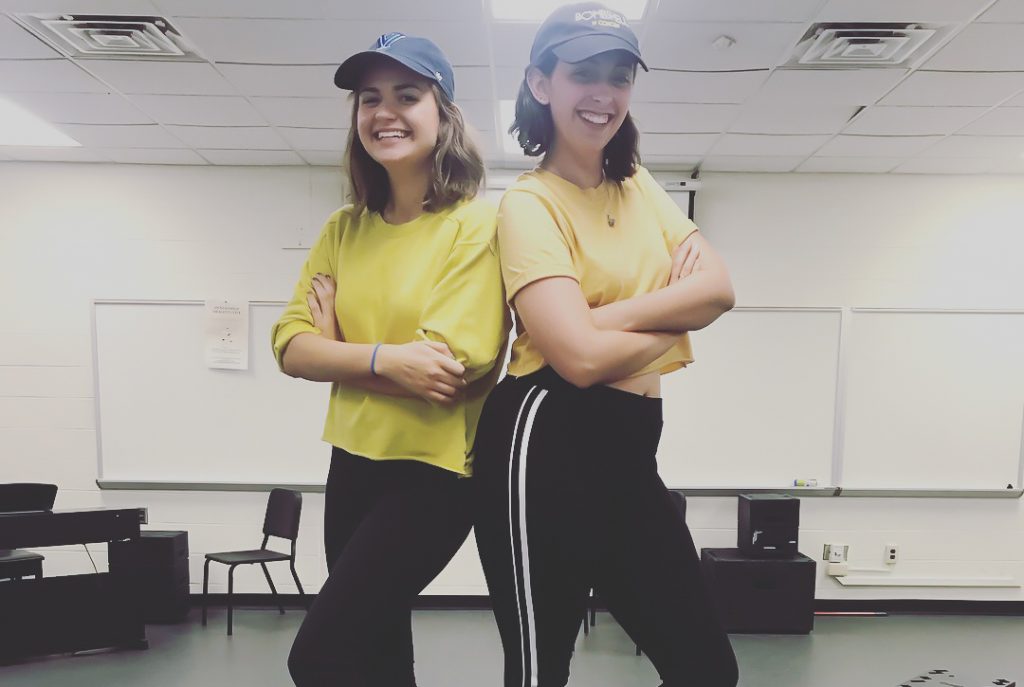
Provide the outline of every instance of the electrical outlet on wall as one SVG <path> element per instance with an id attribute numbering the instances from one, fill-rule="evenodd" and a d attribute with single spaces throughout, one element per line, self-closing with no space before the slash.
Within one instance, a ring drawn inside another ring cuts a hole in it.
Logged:
<path id="1" fill-rule="evenodd" d="M 885 545 L 884 552 L 884 562 L 889 565 L 894 565 L 898 559 L 898 545 L 894 543 L 889 543 Z"/>
<path id="2" fill-rule="evenodd" d="M 844 544 L 824 544 L 823 560 L 833 563 L 845 563 L 848 559 L 849 546 Z"/>

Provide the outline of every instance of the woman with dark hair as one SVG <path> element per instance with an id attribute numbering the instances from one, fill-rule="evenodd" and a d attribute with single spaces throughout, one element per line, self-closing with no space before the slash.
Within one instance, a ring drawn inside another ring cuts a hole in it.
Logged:
<path id="1" fill-rule="evenodd" d="M 290 376 L 333 383 L 323 438 L 333 446 L 325 494 L 324 534 L 329 575 L 298 632 L 287 664 L 295 685 L 415 686 L 410 605 L 422 589 L 441 571 L 464 542 L 470 530 L 470 450 L 484 399 L 497 381 L 509 327 L 496 248 L 494 207 L 475 196 L 483 179 L 483 164 L 454 102 L 453 69 L 436 45 L 425 39 L 395 33 L 383 35 L 372 48 L 348 58 L 337 71 L 335 85 L 354 92 L 351 131 L 345 156 L 352 202 L 332 214 L 303 266 L 293 297 L 272 332 L 273 348 L 281 369 Z"/>
<path id="2" fill-rule="evenodd" d="M 692 537 L 657 472 L 656 455 L 662 426 L 660 377 L 693 361 L 687 332 L 708 326 L 735 304 L 727 267 L 693 224 L 639 163 L 637 130 L 628 113 L 637 65 L 644 67 L 636 37 L 620 14 L 592 2 L 557 9 L 538 30 L 516 105 L 515 134 L 527 155 L 544 155 L 538 168 L 522 175 L 502 198 L 498 218 L 499 247 L 507 298 L 517 315 L 517 334 L 508 373 L 486 401 L 477 438 L 474 480 L 476 537 L 504 649 L 506 687 L 560 687 L 568 681 L 570 659 L 591 587 L 653 663 L 666 687 L 733 687 L 739 679 L 734 653 L 708 599 Z"/>

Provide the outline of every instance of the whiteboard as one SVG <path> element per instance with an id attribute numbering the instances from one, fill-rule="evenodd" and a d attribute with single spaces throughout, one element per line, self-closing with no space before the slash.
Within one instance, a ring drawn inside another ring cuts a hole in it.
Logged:
<path id="1" fill-rule="evenodd" d="M 1009 483 L 1020 489 L 1019 470 L 1024 432 L 1024 312 L 853 310 L 851 314 L 843 455 L 843 485 L 851 488 L 884 486 L 891 487 L 953 489 L 1005 489 Z"/>
<path id="2" fill-rule="evenodd" d="M 330 445 L 320 441 L 329 398 L 330 385 L 291 378 L 279 372 L 271 350 L 270 331 L 285 303 L 250 303 L 249 370 L 211 370 L 204 366 L 204 310 L 202 302 L 97 302 L 94 307 L 95 374 L 101 479 L 163 482 L 324 483 L 329 463 Z"/>
<path id="3" fill-rule="evenodd" d="M 931 489 L 943 492 L 1019 488 L 1024 429 L 1024 313 L 891 311 L 837 308 L 740 308 L 725 314 L 709 328 L 691 333 L 695 363 L 662 378 L 664 426 L 658 453 L 659 472 L 669 488 L 779 489 L 792 486 L 794 479 L 817 479 L 820 487 L 841 486 L 844 490 Z M 100 482 L 158 488 L 163 485 L 323 485 L 331 449 L 321 438 L 330 385 L 294 379 L 277 371 L 268 334 L 284 303 L 250 303 L 250 370 L 210 370 L 203 365 L 203 303 L 113 301 L 94 305 L 95 373 Z"/>
<path id="4" fill-rule="evenodd" d="M 664 425 L 658 453 L 659 472 L 668 487 L 792 487 L 794 479 L 817 479 L 821 487 L 832 484 L 833 432 L 842 312 L 840 308 L 735 308 L 706 329 L 690 333 L 695 362 L 662 378 Z"/>

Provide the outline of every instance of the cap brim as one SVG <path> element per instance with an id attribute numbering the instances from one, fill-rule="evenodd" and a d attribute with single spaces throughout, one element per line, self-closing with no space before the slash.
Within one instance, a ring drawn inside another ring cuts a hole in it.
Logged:
<path id="1" fill-rule="evenodd" d="M 639 64 L 645 71 L 649 71 L 638 50 L 628 42 L 617 37 L 604 34 L 576 37 L 552 48 L 552 52 L 562 61 L 571 63 L 580 62 L 601 53 L 618 50 L 624 51 L 634 56 Z"/>
<path id="2" fill-rule="evenodd" d="M 369 65 L 381 59 L 386 59 L 399 64 L 432 81 L 437 81 L 430 71 L 410 60 L 405 59 L 401 56 L 370 50 L 354 54 L 343 62 L 335 72 L 334 83 L 338 88 L 355 91 L 359 86 L 359 82 Z"/>

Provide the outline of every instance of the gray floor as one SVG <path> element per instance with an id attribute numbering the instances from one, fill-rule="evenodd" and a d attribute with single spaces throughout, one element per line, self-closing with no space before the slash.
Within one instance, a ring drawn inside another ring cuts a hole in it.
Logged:
<path id="1" fill-rule="evenodd" d="M 892 687 L 931 668 L 947 668 L 969 678 L 968 686 L 987 685 L 995 678 L 1024 679 L 1024 617 L 891 616 L 878 618 L 819 617 L 811 636 L 733 635 L 733 643 L 740 663 L 742 687 Z M 242 609 L 235 613 L 235 636 L 226 637 L 223 610 L 212 610 L 208 628 L 201 627 L 195 610 L 186 624 L 148 627 L 150 647 L 147 651 L 114 651 L 34 660 L 0 668 L 0 684 L 4 687 L 185 686 L 226 685 L 287 687 L 290 683 L 284 662 L 303 612 L 290 609 L 284 616 L 267 609 Z M 490 611 L 417 611 L 414 618 L 418 682 L 423 687 L 496 687 L 500 685 L 501 663 L 497 634 Z M 635 657 L 632 642 L 607 614 L 599 614 L 597 628 L 578 641 L 570 687 L 657 687 L 658 677 L 647 659 Z"/>

